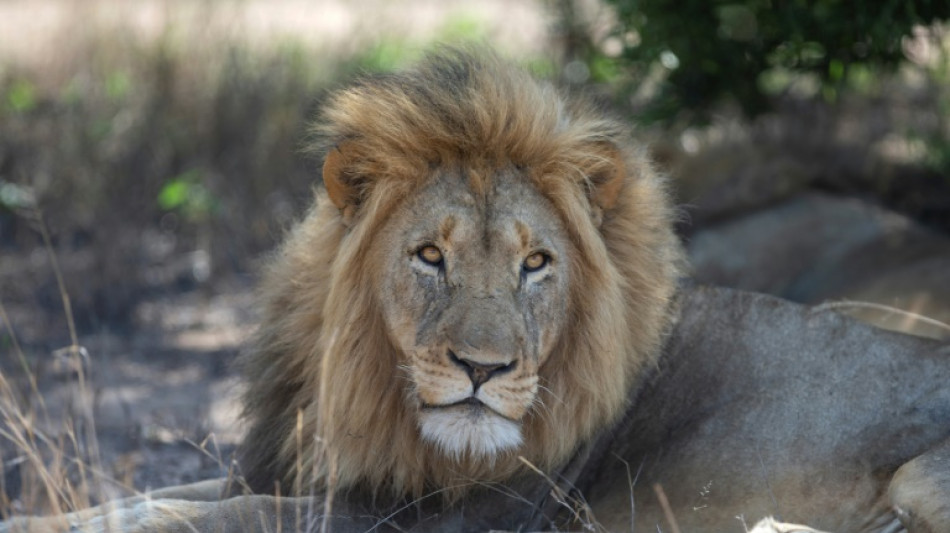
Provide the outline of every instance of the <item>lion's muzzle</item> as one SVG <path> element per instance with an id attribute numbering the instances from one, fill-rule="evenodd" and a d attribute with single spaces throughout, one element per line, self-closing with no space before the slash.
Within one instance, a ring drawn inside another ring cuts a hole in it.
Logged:
<path id="1" fill-rule="evenodd" d="M 516 328 L 476 322 L 470 318 L 463 325 L 447 328 L 451 336 L 445 340 L 443 351 L 437 357 L 417 360 L 413 374 L 422 408 L 419 414 L 420 431 L 425 439 L 436 444 L 446 454 L 458 457 L 468 454 L 488 456 L 519 446 L 522 442 L 521 419 L 534 400 L 537 380 L 533 367 L 523 356 L 524 351 Z M 443 362 L 442 368 L 428 366 L 432 359 Z"/>

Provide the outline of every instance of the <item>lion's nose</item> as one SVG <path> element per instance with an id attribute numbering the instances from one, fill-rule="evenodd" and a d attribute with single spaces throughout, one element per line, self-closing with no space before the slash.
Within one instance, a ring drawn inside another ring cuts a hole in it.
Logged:
<path id="1" fill-rule="evenodd" d="M 515 367 L 517 361 L 512 361 L 507 363 L 489 362 L 490 363 L 476 361 L 465 356 L 460 357 L 453 351 L 449 349 L 448 353 L 450 360 L 466 372 L 473 384 L 474 391 L 477 391 L 479 387 L 490 379 L 499 375 L 512 371 Z"/>

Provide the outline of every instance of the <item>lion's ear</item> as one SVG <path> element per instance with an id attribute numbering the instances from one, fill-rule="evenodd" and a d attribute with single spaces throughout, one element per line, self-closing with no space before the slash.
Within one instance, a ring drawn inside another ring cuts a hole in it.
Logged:
<path id="1" fill-rule="evenodd" d="M 595 210 L 595 217 L 599 219 L 603 212 L 611 209 L 617 204 L 627 171 L 624 157 L 620 149 L 613 142 L 596 142 L 590 149 L 591 163 L 587 173 L 588 185 L 588 192 L 592 206 Z"/>
<path id="2" fill-rule="evenodd" d="M 351 219 L 355 212 L 360 200 L 361 179 L 352 172 L 352 167 L 356 161 L 357 154 L 352 142 L 344 142 L 331 149 L 325 158 L 322 173 L 324 185 L 331 201 L 342 213 L 345 220 Z"/>

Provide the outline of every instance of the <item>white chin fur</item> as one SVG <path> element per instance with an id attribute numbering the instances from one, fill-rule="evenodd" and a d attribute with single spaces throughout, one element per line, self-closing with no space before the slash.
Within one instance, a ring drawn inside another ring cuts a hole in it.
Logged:
<path id="1" fill-rule="evenodd" d="M 454 456 L 457 460 L 468 453 L 474 456 L 492 456 L 502 451 L 517 447 L 522 441 L 520 425 L 504 418 L 483 410 L 473 412 L 468 409 L 448 409 L 444 410 L 423 412 L 420 417 L 420 430 L 424 439 L 435 444 L 447 455 Z"/>

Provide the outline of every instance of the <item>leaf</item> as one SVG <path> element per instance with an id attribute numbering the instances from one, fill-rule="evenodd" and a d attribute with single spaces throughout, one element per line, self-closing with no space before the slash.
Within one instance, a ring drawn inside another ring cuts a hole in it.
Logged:
<path id="1" fill-rule="evenodd" d="M 14 83 L 9 92 L 7 98 L 9 104 L 12 109 L 17 112 L 28 112 L 36 107 L 36 96 L 34 86 L 29 82 L 25 80 L 21 80 Z"/>
<path id="2" fill-rule="evenodd" d="M 165 210 L 174 210 L 179 208 L 184 205 L 187 199 L 191 185 L 185 179 L 179 178 L 175 178 L 166 183 L 161 190 L 158 196 L 158 202 L 161 208 Z"/>

